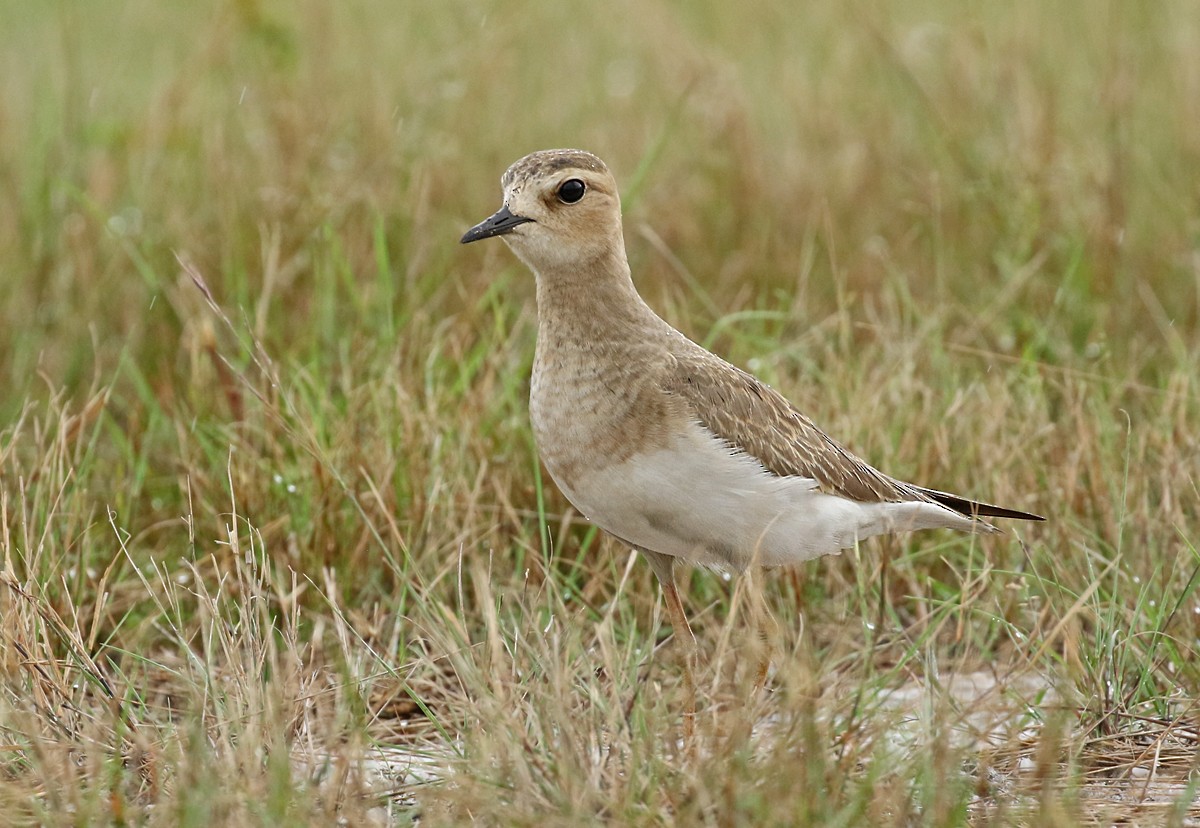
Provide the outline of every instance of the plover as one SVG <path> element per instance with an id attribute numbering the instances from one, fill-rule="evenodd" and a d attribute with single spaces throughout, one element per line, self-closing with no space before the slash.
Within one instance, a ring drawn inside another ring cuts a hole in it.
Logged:
<path id="1" fill-rule="evenodd" d="M 1039 516 L 900 481 L 875 469 L 834 440 L 772 388 L 688 339 L 658 316 L 637 293 L 626 257 L 617 184 L 604 163 L 592 153 L 571 149 L 538 151 L 518 160 L 502 175 L 503 207 L 464 234 L 462 244 L 499 236 L 536 275 L 538 330 L 530 400 L 531 419 L 540 457 L 559 488 L 583 516 L 646 557 L 660 582 L 676 637 L 694 648 L 695 641 L 675 586 L 676 560 L 740 571 L 753 564 L 775 568 L 838 552 L 874 535 L 932 528 L 997 533 L 983 517 L 1044 520 Z"/>

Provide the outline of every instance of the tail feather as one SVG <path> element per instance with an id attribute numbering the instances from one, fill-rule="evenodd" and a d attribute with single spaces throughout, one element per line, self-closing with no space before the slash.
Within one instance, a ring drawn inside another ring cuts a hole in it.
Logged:
<path id="1" fill-rule="evenodd" d="M 1044 517 L 1034 514 L 993 505 L 968 499 L 957 495 L 926 488 L 918 488 L 922 493 L 938 503 L 963 515 L 974 518 L 991 517 L 1036 521 L 1045 521 Z"/>

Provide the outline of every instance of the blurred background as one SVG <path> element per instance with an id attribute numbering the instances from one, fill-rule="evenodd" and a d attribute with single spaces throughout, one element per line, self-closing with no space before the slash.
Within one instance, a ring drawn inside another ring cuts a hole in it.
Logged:
<path id="1" fill-rule="evenodd" d="M 151 668 L 126 656 L 163 647 L 164 666 L 222 611 L 166 610 L 132 562 L 161 564 L 162 588 L 238 573 L 237 526 L 270 564 L 311 582 L 293 592 L 267 577 L 263 602 L 304 632 L 294 660 L 360 677 L 367 649 L 416 664 L 401 684 L 433 721 L 463 722 L 510 708 L 495 682 L 500 641 L 568 615 L 577 635 L 530 660 L 584 652 L 593 624 L 615 618 L 618 642 L 653 639 L 656 590 L 640 565 L 624 595 L 626 551 L 584 525 L 539 473 L 525 405 L 536 328 L 532 279 L 501 244 L 459 246 L 461 232 L 499 207 L 499 175 L 533 149 L 580 146 L 603 156 L 619 180 L 634 279 L 649 303 L 679 329 L 773 384 L 855 450 L 895 475 L 1049 515 L 1050 523 L 978 551 L 970 539 L 923 535 L 779 576 L 771 590 L 786 627 L 803 630 L 826 679 L 921 654 L 971 664 L 1020 664 L 1055 676 L 1083 734 L 1122 732 L 1113 710 L 1171 718 L 1197 689 L 1195 571 L 1200 413 L 1200 16 L 1191 2 L 767 2 L 337 2 L 81 2 L 5 3 L 0 16 L 0 548 L 29 601 L 12 592 L 4 616 L 26 612 L 26 647 L 52 663 L 76 651 L 42 623 L 51 609 L 71 616 L 80 640 L 131 677 Z M 691 584 L 701 640 L 712 643 L 732 609 L 729 584 L 703 572 Z M 442 679 L 446 634 L 463 644 L 456 696 Z M 900 636 L 878 651 L 863 618 L 877 609 Z M 543 715 L 573 691 L 524 689 Z M 380 714 L 370 683 L 358 685 L 372 735 Z M 833 790 L 824 776 L 811 789 L 780 779 L 780 797 Z M 34 713 L 10 732 L 54 731 Z M 56 691 L 87 707 L 68 672 Z M 878 813 L 908 814 L 904 790 Z"/>
<path id="2" fill-rule="evenodd" d="M 180 384 L 190 313 L 173 294 L 177 251 L 196 261 L 223 302 L 250 310 L 273 346 L 300 360 L 357 338 L 375 340 L 377 316 L 450 315 L 512 264 L 500 249 L 460 251 L 455 234 L 496 206 L 499 175 L 512 160 L 534 149 L 579 145 L 605 157 L 621 179 L 638 281 L 653 300 L 681 302 L 693 292 L 674 273 L 686 268 L 716 305 L 684 310 L 707 313 L 751 307 L 794 309 L 802 325 L 830 311 L 839 292 L 870 302 L 900 280 L 915 313 L 928 302 L 952 303 L 962 314 L 952 334 L 961 344 L 1063 359 L 1057 348 L 1131 350 L 1194 337 L 1200 165 L 1200 25 L 1184 4 L 1021 3 L 994 10 L 932 1 L 890 6 L 817 2 L 798 10 L 771 3 L 619 3 L 589 8 L 519 3 L 280 3 L 234 0 L 215 4 L 17 4 L 4 10 L 0 253 L 4 294 L 0 362 L 9 417 L 44 372 L 53 384 L 75 389 L 127 359 L 155 383 Z"/>

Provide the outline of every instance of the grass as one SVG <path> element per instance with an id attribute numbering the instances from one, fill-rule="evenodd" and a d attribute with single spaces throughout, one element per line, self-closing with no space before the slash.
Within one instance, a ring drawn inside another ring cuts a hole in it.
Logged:
<path id="1" fill-rule="evenodd" d="M 103 7 L 62 2 L 13 6 L 0 30 L 0 509 L 0 811 L 10 825 L 559 824 L 1187 825 L 1196 820 L 1200 495 L 1200 23 L 1188 3 L 808 4 L 802 14 L 768 2 L 612 5 L 305 3 L 160 4 L 129 0 Z M 650 570 L 578 517 L 538 467 L 525 406 L 535 327 L 532 280 L 501 245 L 457 246 L 461 231 L 497 207 L 499 173 L 525 151 L 565 144 L 598 151 L 622 181 L 629 253 L 642 294 L 679 329 L 767 379 L 868 459 L 899 476 L 1048 514 L 1049 522 L 986 540 L 936 533 L 870 542 L 852 554 L 746 580 L 692 572 L 687 597 L 707 661 L 695 755 L 679 748 L 682 689 Z M 778 623 L 763 643 L 747 619 L 758 589 Z M 767 691 L 753 693 L 754 663 L 771 654 Z"/>

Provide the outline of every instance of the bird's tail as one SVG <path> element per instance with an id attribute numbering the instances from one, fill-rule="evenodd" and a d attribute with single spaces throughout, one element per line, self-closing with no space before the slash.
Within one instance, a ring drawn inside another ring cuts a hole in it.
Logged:
<path id="1" fill-rule="evenodd" d="M 994 517 L 1021 520 L 1044 521 L 1044 517 L 1034 514 L 993 505 L 968 499 L 957 495 L 926 488 L 919 488 L 919 491 L 936 502 L 965 516 L 975 518 Z"/>

